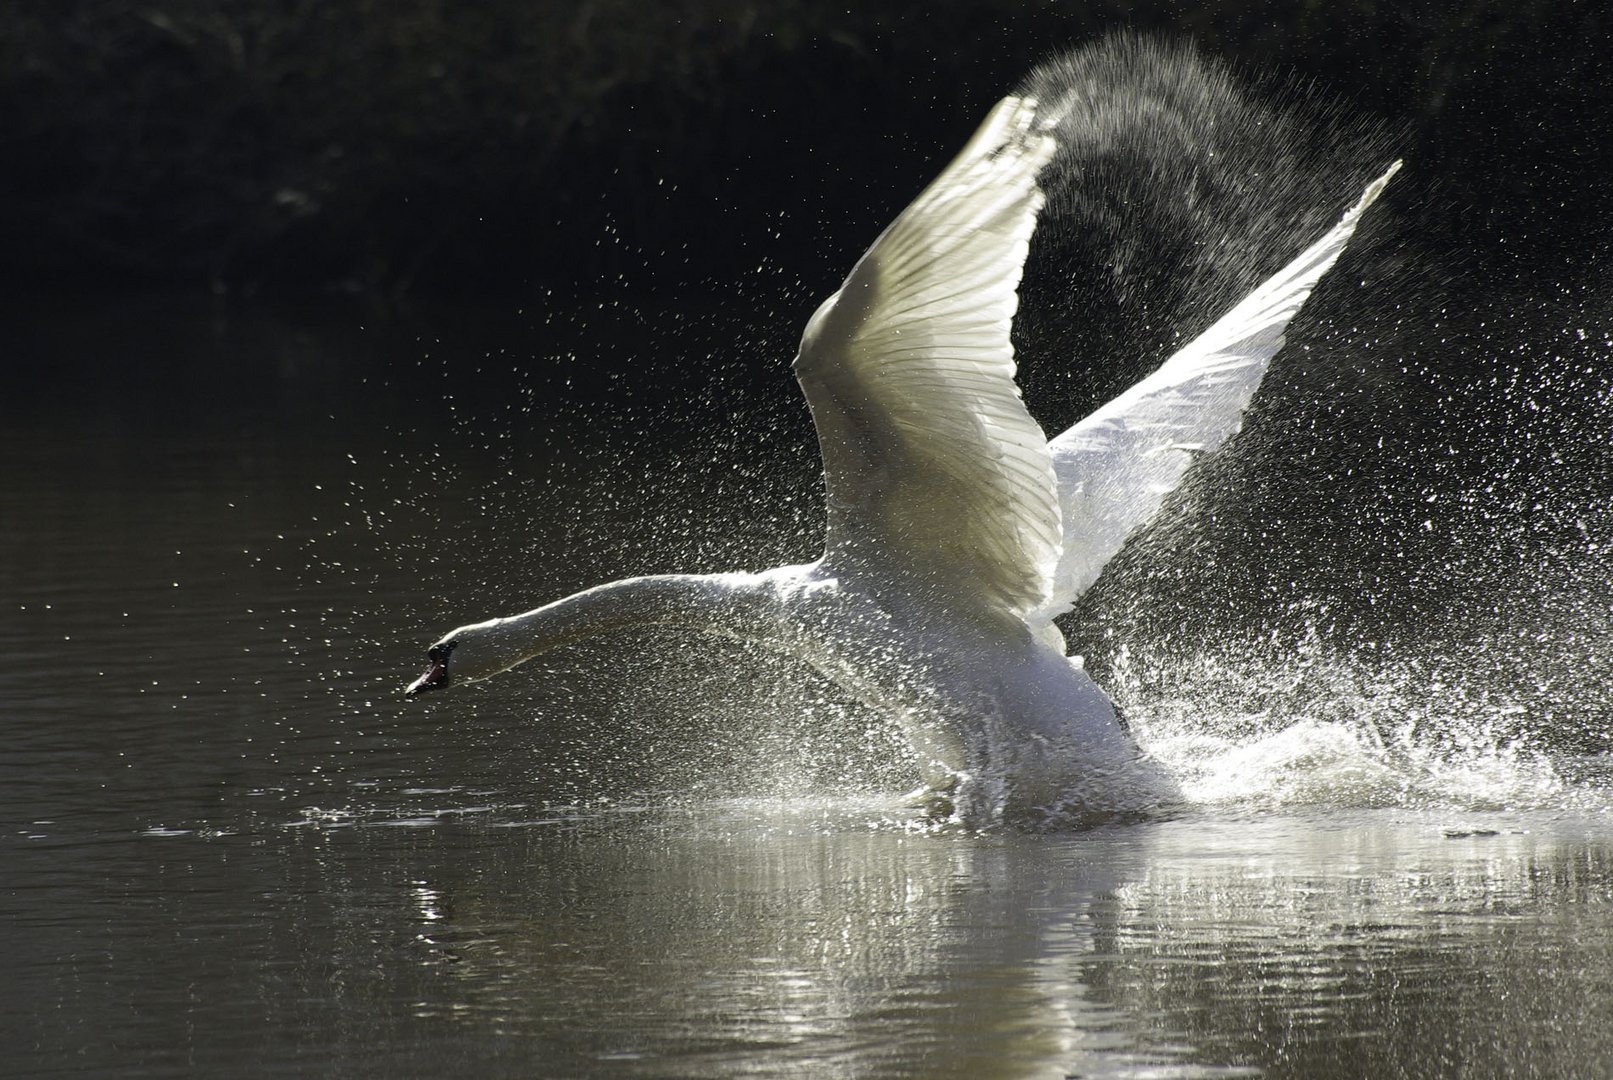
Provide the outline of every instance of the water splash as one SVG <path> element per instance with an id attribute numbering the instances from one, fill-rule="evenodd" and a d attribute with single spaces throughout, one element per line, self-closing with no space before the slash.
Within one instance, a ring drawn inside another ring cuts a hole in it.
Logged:
<path id="1" fill-rule="evenodd" d="M 1613 474 L 1607 290 L 1519 284 L 1516 266 L 1483 274 L 1462 236 L 1420 236 L 1414 249 L 1382 212 L 1296 323 L 1242 435 L 1168 504 L 1161 524 L 1125 551 L 1077 611 L 1067 636 L 1127 713 L 1143 745 L 1178 776 L 1191 804 L 1236 811 L 1338 806 L 1506 808 L 1563 806 L 1605 798 L 1576 760 L 1605 757 L 1613 735 L 1601 685 L 1613 647 L 1608 476 Z M 1395 151 L 1380 128 L 1296 97 L 1249 92 L 1222 67 L 1184 50 L 1116 38 L 1042 68 L 1027 84 L 1038 96 L 1085 95 L 1048 182 L 1049 206 L 1027 273 L 1016 335 L 1027 399 L 1050 431 L 1132 380 L 1320 230 Z M 489 710 L 586 732 L 558 759 L 574 787 L 675 787 L 707 796 L 907 787 L 911 764 L 894 729 L 782 661 L 661 639 L 634 643 L 632 670 L 576 654 L 540 694 L 524 681 Z M 796 414 L 783 439 L 755 440 L 757 413 L 668 435 L 655 406 L 598 435 L 614 450 L 646 435 L 628 470 L 577 473 L 583 494 L 547 482 L 477 509 L 507 549 L 476 576 L 484 595 L 501 597 L 513 566 L 538 598 L 601 570 L 712 569 L 810 557 L 821 497 L 809 477 L 813 452 Z M 580 523 L 560 514 L 544 536 L 526 525 L 556 502 L 594 514 Z M 740 360 L 776 365 L 780 350 L 766 348 Z M 1390 201 L 1419 183 L 1413 161 Z"/>
<path id="2" fill-rule="evenodd" d="M 1607 312 L 1606 231 L 1587 230 L 1575 279 L 1542 261 L 1531 281 L 1520 264 L 1475 249 L 1470 231 L 1441 208 L 1415 160 L 1294 324 L 1240 436 L 1197 467 L 1148 532 L 1130 542 L 1064 624 L 1067 640 L 1124 710 L 1144 745 L 1179 776 L 1190 803 L 1237 809 L 1313 806 L 1548 807 L 1603 797 L 1584 781 L 1613 748 L 1605 681 L 1613 645 L 1613 489 L 1612 327 Z M 1190 49 L 1120 34 L 1040 66 L 1022 86 L 1042 99 L 1070 101 L 1016 329 L 1028 400 L 1053 431 L 1149 367 L 1311 235 L 1368 170 L 1396 155 L 1394 130 L 1294 88 L 1246 79 Z"/>
<path id="3" fill-rule="evenodd" d="M 1604 787 L 1569 780 L 1558 754 L 1528 724 L 1529 705 L 1515 697 L 1480 687 L 1422 661 L 1340 655 L 1315 635 L 1294 643 L 1265 642 L 1185 660 L 1121 648 L 1115 662 L 1110 687 L 1142 744 L 1176 775 L 1190 804 L 1231 811 L 1261 811 L 1303 808 L 1402 808 L 1486 811 L 1613 806 Z"/>

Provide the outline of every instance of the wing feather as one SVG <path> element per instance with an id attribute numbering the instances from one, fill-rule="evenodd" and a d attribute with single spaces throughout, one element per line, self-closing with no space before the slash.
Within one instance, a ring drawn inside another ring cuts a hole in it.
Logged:
<path id="1" fill-rule="evenodd" d="M 1064 543 L 1045 617 L 1060 615 L 1094 582 L 1106 563 L 1136 531 L 1154 517 L 1166 495 L 1176 487 L 1198 453 L 1214 451 L 1240 429 L 1243 414 L 1280 346 L 1289 322 L 1345 248 L 1362 216 L 1401 165 L 1398 161 L 1367 188 L 1358 203 L 1327 233 L 1151 374 L 1053 440 L 1050 445 L 1061 503 Z"/>
<path id="2" fill-rule="evenodd" d="M 1025 409 L 1017 387 L 1009 333 L 1028 244 L 1043 198 L 1036 177 L 1054 151 L 1050 119 L 1038 116 L 1035 100 L 1011 97 L 998 104 L 966 148 L 883 233 L 809 323 L 794 365 L 817 427 L 825 468 L 829 515 L 825 557 L 927 578 L 955 603 L 978 603 L 1024 616 L 1047 601 L 1061 536 L 1053 473 L 1044 434 Z"/>

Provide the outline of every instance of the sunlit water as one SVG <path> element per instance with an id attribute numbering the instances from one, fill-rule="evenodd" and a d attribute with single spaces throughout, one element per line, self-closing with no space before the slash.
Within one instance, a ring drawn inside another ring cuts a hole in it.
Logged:
<path id="1" fill-rule="evenodd" d="M 1321 641 L 1181 662 L 1136 641 L 1095 660 L 1144 743 L 1181 776 L 1190 804 L 1161 819 L 1053 836 L 935 830 L 894 801 L 913 776 L 893 733 L 802 673 L 732 647 L 658 635 L 573 651 L 456 698 L 406 706 L 397 693 L 442 625 L 529 604 L 620 572 L 719 568 L 743 550 L 759 565 L 811 554 L 811 437 L 799 421 L 782 429 L 772 468 L 672 436 L 620 467 L 616 450 L 510 448 L 472 422 L 428 423 L 360 385 L 331 410 L 235 403 L 193 424 L 85 411 L 10 421 L 0 436 L 0 620 L 5 968 L 0 1046 L 8 1075 L 1289 1077 L 1607 1076 L 1613 1060 L 1613 837 L 1601 755 L 1517 736 L 1518 701 L 1489 694 L 1480 671 L 1434 695 L 1404 664 L 1366 664 Z"/>

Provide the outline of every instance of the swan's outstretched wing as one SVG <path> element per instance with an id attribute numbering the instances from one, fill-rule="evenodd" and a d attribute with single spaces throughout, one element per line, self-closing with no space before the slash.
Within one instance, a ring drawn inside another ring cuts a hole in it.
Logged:
<path id="1" fill-rule="evenodd" d="M 1238 430 L 1244 413 L 1272 358 L 1282 345 L 1287 325 L 1346 246 L 1359 220 L 1400 166 L 1398 161 L 1366 189 L 1359 202 L 1331 230 L 1151 374 L 1050 442 L 1063 518 L 1064 543 L 1049 604 L 1042 614 L 1050 618 L 1067 610 L 1132 534 L 1154 516 L 1166 495 L 1177 486 L 1197 453 L 1213 451 Z"/>
<path id="2" fill-rule="evenodd" d="M 917 574 L 946 589 L 953 600 L 974 598 L 1024 616 L 1046 601 L 1061 538 L 1053 475 L 1044 433 L 1026 411 L 1016 386 L 1010 327 L 1028 242 L 1044 198 L 1035 179 L 1055 148 L 1033 100 L 1009 97 L 996 107 L 965 149 L 884 232 L 809 322 L 794 367 L 814 417 L 824 461 L 829 518 L 826 552 L 829 559 Z"/>

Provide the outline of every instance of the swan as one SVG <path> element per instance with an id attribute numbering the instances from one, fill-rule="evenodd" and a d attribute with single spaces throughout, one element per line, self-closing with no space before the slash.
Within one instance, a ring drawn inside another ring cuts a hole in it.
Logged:
<path id="1" fill-rule="evenodd" d="M 1044 199 L 1037 177 L 1053 156 L 1059 111 L 1028 96 L 1010 96 L 998 103 L 956 159 L 889 225 L 808 321 L 793 366 L 817 430 L 825 476 L 827 523 L 823 553 L 816 561 L 757 572 L 647 576 L 609 582 L 521 614 L 458 627 L 429 647 L 427 670 L 405 690 L 410 697 L 491 676 L 566 644 L 627 627 L 673 623 L 763 644 L 801 659 L 898 723 L 910 740 L 925 783 L 914 797 L 966 826 L 1001 821 L 1082 823 L 1145 812 L 1173 799 L 1175 784 L 1131 738 L 1105 694 L 1067 651 L 1053 618 L 1067 611 L 1130 536 L 1151 518 L 1197 455 L 1214 450 L 1233 434 L 1289 323 L 1399 165 L 1397 160 L 1331 230 L 1150 375 L 1050 442 L 1030 415 L 1016 385 L 1010 327 L 1028 244 Z"/>

